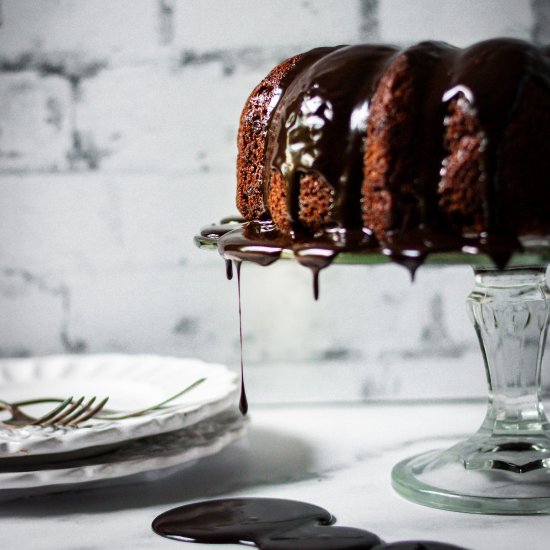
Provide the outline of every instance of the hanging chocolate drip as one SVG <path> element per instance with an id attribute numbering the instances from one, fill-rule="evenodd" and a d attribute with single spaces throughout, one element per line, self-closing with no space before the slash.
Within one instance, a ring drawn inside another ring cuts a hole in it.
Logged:
<path id="1" fill-rule="evenodd" d="M 231 260 L 225 260 L 226 270 L 226 276 L 228 280 L 232 280 L 233 276 L 233 265 Z"/>
<path id="2" fill-rule="evenodd" d="M 246 415 L 248 411 L 248 403 L 245 386 L 244 368 L 243 351 L 243 338 L 242 321 L 241 278 L 241 269 L 242 261 L 235 261 L 237 275 L 238 297 L 239 328 L 240 352 L 241 389 L 239 404 L 239 409 L 242 414 Z"/>
<path id="3" fill-rule="evenodd" d="M 320 269 L 315 267 L 316 268 L 311 268 L 313 283 L 313 292 L 314 300 L 318 302 L 319 296 L 319 275 Z"/>

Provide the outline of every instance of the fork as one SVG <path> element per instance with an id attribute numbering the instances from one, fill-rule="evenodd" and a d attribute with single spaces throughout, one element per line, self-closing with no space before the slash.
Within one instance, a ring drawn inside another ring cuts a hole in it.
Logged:
<path id="1" fill-rule="evenodd" d="M 47 413 L 37 418 L 32 417 L 24 412 L 21 408 L 26 405 L 30 405 L 50 401 L 49 399 L 39 399 L 10 403 L 0 400 L 0 410 L 5 410 L 11 415 L 9 419 L 0 421 L 0 426 L 11 428 L 22 428 L 30 426 L 50 427 L 57 427 L 61 426 L 70 427 L 75 427 L 96 415 L 103 409 L 109 398 L 107 397 L 95 405 L 96 397 L 94 396 L 85 402 L 85 397 L 83 396 L 73 401 L 73 396 L 64 400 L 57 406 Z"/>
<path id="2" fill-rule="evenodd" d="M 110 397 L 106 397 L 94 407 L 96 397 L 92 397 L 89 401 L 83 404 L 85 398 L 82 397 L 75 401 L 70 397 L 66 399 L 52 398 L 40 398 L 12 403 L 0 400 L 0 411 L 4 410 L 11 414 L 10 418 L 0 422 L 0 427 L 15 428 L 22 428 L 32 425 L 44 427 L 53 426 L 65 426 L 76 427 L 92 417 L 98 420 L 111 421 L 123 420 L 144 415 L 153 411 L 163 410 L 171 402 L 203 383 L 207 379 L 203 377 L 196 380 L 180 391 L 159 403 L 143 409 L 131 412 L 120 412 L 103 410 Z M 40 417 L 35 418 L 24 412 L 21 407 L 47 403 L 60 403 L 54 409 Z M 98 415 L 102 410 L 104 415 Z"/>

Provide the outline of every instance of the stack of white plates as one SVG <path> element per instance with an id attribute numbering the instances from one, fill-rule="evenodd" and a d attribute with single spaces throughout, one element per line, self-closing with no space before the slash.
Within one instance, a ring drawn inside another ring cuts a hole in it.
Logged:
<path id="1" fill-rule="evenodd" d="M 109 397 L 107 408 L 127 412 L 146 409 L 165 400 L 200 379 L 204 381 L 166 406 L 135 417 L 118 420 L 91 420 L 77 428 L 39 428 L 0 429 L 0 499 L 74 488 L 138 481 L 142 478 L 155 479 L 167 472 L 217 452 L 244 434 L 246 423 L 235 405 L 239 390 L 238 377 L 222 365 L 208 364 L 196 359 L 186 359 L 145 355 L 85 355 L 0 360 L 0 399 L 9 402 L 46 397 Z M 49 403 L 41 412 L 36 405 L 32 412 L 38 414 L 54 407 Z"/>

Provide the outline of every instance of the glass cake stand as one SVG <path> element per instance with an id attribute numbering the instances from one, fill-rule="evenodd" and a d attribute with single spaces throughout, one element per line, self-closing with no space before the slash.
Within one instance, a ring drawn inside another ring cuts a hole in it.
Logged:
<path id="1" fill-rule="evenodd" d="M 549 319 L 550 291 L 546 283 L 546 267 L 550 262 L 550 246 L 546 243 L 536 246 L 525 246 L 525 253 L 513 255 L 505 270 L 496 270 L 488 256 L 462 253 L 431 254 L 424 263 L 446 265 L 468 264 L 474 267 L 475 285 L 466 302 L 469 315 L 478 337 L 488 383 L 488 403 L 486 415 L 478 431 L 467 439 L 445 450 L 431 451 L 403 460 L 392 469 L 392 483 L 395 490 L 404 497 L 417 503 L 441 509 L 474 513 L 501 514 L 550 514 L 550 424 L 545 414 L 541 400 L 541 367 Z M 341 253 L 334 263 L 353 264 L 376 264 L 390 262 L 387 257 L 379 253 Z M 203 248 L 215 248 L 215 240 L 196 237 L 196 243 Z M 281 258 L 293 259 L 292 250 L 282 250 Z"/>
<path id="2" fill-rule="evenodd" d="M 479 340 L 488 383 L 488 405 L 486 415 L 479 430 L 466 440 L 442 451 L 432 451 L 401 461 L 392 470 L 392 483 L 397 492 L 415 502 L 438 508 L 475 513 L 518 514 L 550 513 L 550 427 L 541 402 L 541 365 L 547 332 L 550 303 L 550 290 L 546 283 L 546 264 L 525 264 L 498 271 L 489 267 L 474 266 L 475 286 L 467 300 L 468 311 Z"/>

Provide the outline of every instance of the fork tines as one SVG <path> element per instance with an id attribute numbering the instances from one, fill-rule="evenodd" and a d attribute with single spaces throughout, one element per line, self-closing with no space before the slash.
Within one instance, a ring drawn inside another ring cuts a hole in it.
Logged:
<path id="1" fill-rule="evenodd" d="M 84 403 L 85 396 L 83 396 L 73 402 L 73 397 L 70 397 L 61 403 L 51 411 L 30 423 L 30 425 L 34 425 L 43 427 L 54 426 L 70 426 L 74 427 L 91 418 L 103 409 L 109 398 L 104 399 L 93 407 L 96 400 L 95 396 Z"/>
<path id="2" fill-rule="evenodd" d="M 97 398 L 93 397 L 84 405 L 82 407 L 77 413 L 73 413 L 72 418 L 66 419 L 60 424 L 67 426 L 75 426 L 93 417 L 99 413 L 104 407 L 109 399 L 109 397 L 104 398 L 104 399 L 93 407 L 92 406 L 96 399 Z"/>

